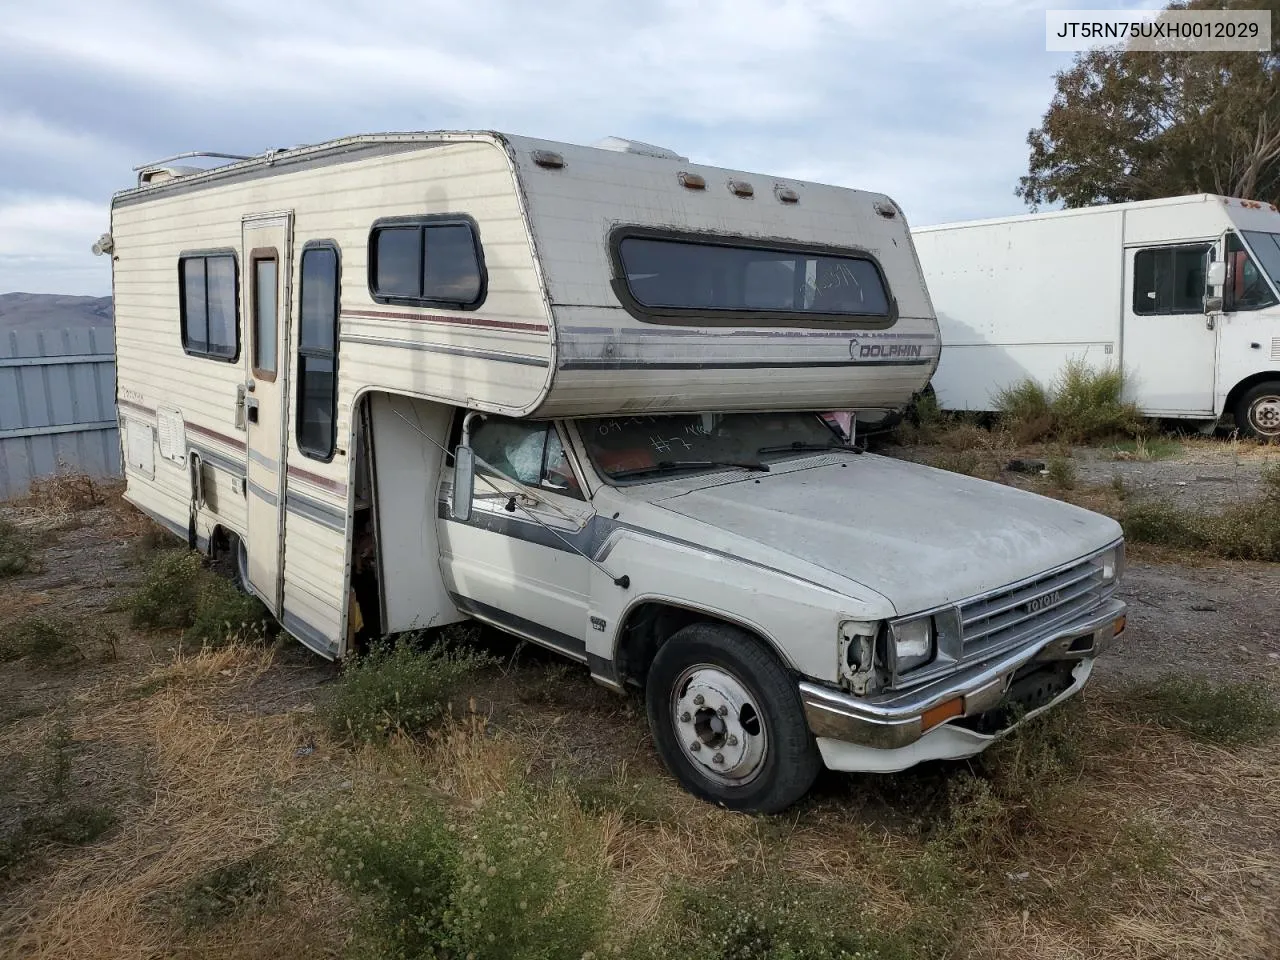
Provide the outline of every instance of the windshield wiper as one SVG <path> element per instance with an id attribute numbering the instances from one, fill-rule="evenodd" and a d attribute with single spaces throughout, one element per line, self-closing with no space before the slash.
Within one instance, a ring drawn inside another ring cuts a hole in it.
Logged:
<path id="1" fill-rule="evenodd" d="M 861 449 L 835 441 L 825 444 L 795 441 L 787 445 L 769 446 L 758 449 L 756 454 L 763 455 L 775 453 L 796 452 L 843 450 L 860 453 Z"/>
<path id="2" fill-rule="evenodd" d="M 770 466 L 760 461 L 746 460 L 662 460 L 654 466 L 613 472 L 610 476 L 615 479 L 674 470 L 725 467 L 741 468 L 750 471 L 770 472 Z"/>

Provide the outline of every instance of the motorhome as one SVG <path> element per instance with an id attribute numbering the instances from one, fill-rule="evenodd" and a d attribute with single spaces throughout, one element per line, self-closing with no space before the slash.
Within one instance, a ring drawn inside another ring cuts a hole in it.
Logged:
<path id="1" fill-rule="evenodd" d="M 992 411 L 1002 390 L 1027 377 L 1048 386 L 1075 359 L 1097 369 L 1109 366 L 1124 372 L 1127 396 L 1148 416 L 1198 422 L 1207 428 L 1229 420 L 1246 436 L 1280 438 L 1280 213 L 1272 204 L 1210 195 L 1198 195 L 916 228 L 913 233 L 945 345 L 932 385 L 940 405 L 947 410 Z"/>
<path id="2" fill-rule="evenodd" d="M 289 633 L 322 656 L 338 659 L 383 636 L 476 619 L 564 654 L 612 690 L 642 689 L 657 749 L 670 770 L 692 793 L 740 810 L 778 811 L 804 794 L 819 769 L 895 771 L 927 759 L 966 756 L 1085 685 L 1096 657 L 1123 629 L 1121 529 L 1112 520 L 1029 493 L 863 452 L 825 423 L 821 411 L 899 408 L 930 379 L 939 355 L 938 328 L 902 210 L 886 195 L 696 164 L 666 149 L 614 138 L 592 148 L 487 132 L 361 136 L 238 159 L 202 170 L 168 161 L 140 168 L 137 184 L 113 197 L 110 230 L 95 247 L 113 260 L 121 434 L 129 501 L 204 552 L 227 558 Z"/>

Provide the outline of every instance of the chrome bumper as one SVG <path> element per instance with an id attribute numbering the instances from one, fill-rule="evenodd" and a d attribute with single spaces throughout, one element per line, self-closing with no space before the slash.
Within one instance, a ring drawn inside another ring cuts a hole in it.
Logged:
<path id="1" fill-rule="evenodd" d="M 1029 663 L 1087 659 L 1099 656 L 1122 630 L 1127 605 L 1113 599 L 1081 618 L 1013 651 L 967 666 L 949 676 L 908 691 L 859 698 L 806 680 L 799 685 L 808 725 L 815 736 L 884 749 L 902 748 L 920 739 L 926 731 L 953 717 L 970 717 L 995 708 L 1004 699 L 1016 671 Z M 944 708 L 945 717 L 932 723 L 926 721 L 925 714 L 936 708 Z"/>

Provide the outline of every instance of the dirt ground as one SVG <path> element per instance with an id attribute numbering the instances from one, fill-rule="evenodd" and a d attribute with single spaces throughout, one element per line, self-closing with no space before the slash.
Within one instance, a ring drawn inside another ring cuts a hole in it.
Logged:
<path id="1" fill-rule="evenodd" d="M 174 634 L 131 631 L 118 602 L 140 575 L 135 546 L 155 532 L 110 490 L 100 506 L 70 512 L 23 504 L 0 505 L 0 516 L 38 533 L 42 570 L 0 582 L 0 621 L 32 611 L 78 616 L 118 634 L 116 658 L 52 672 L 21 663 L 0 664 L 0 777 L 14 777 L 20 799 L 37 790 L 39 771 L 21 758 L 38 755 L 55 720 L 69 724 L 74 758 L 71 792 L 114 810 L 115 826 L 93 845 L 54 850 L 0 893 L 0 956 L 16 958 L 129 957 L 309 957 L 342 955 L 354 921 L 353 904 L 303 873 L 284 880 L 284 906 L 232 928 L 192 932 L 164 911 L 165 899 L 208 867 L 275 841 L 282 804 L 348 792 L 402 762 L 333 744 L 315 730 L 315 703 L 340 673 L 289 641 L 273 650 L 183 653 Z M 1131 604 L 1128 634 L 1095 671 L 1094 729 L 1119 732 L 1090 750 L 1091 831 L 1138 814 L 1179 839 L 1175 876 L 1120 882 L 1095 916 L 1069 918 L 1054 907 L 1081 868 L 1063 837 L 1030 840 L 978 880 L 982 894 L 960 957 L 1182 958 L 1232 956 L 1245 960 L 1280 958 L 1280 759 L 1275 742 L 1233 754 L 1140 725 L 1125 711 L 1126 689 L 1171 672 L 1256 683 L 1280 692 L 1280 569 L 1275 565 L 1137 556 L 1131 561 L 1121 593 Z M 624 816 L 609 852 L 635 918 L 654 918 L 675 876 L 715 876 L 743 858 L 762 857 L 754 821 L 712 810 L 680 793 L 663 773 L 646 732 L 642 704 L 595 687 L 580 670 L 488 631 L 481 640 L 507 664 L 467 693 L 485 733 L 408 749 L 416 764 L 429 754 L 434 784 L 450 796 L 481 797 L 495 788 L 492 770 L 514 757 L 522 777 L 549 784 L 564 776 L 609 792 L 623 785 L 660 811 L 636 824 Z M 786 818 L 781 860 L 804 875 L 867 887 L 885 852 L 914 848 L 919 810 L 907 797 L 936 773 L 886 778 L 825 776 L 807 806 Z M 1126 461 L 1100 450 L 1076 453 L 1079 476 L 1104 485 L 1117 473 L 1140 494 L 1197 503 L 1251 495 L 1270 456 L 1196 444 L 1163 461 Z"/>

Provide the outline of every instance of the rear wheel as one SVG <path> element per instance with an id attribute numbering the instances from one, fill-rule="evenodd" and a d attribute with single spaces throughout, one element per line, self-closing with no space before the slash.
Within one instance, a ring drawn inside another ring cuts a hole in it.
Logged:
<path id="1" fill-rule="evenodd" d="M 248 558 L 247 547 L 243 539 L 234 533 L 228 533 L 228 558 L 231 564 L 231 576 L 237 588 L 246 593 L 251 593 L 248 572 Z"/>
<path id="2" fill-rule="evenodd" d="M 649 671 L 646 689 L 647 712 L 657 748 L 667 768 L 690 793 L 732 809 L 768 813 L 780 811 L 797 801 L 809 789 L 821 766 L 816 746 L 805 722 L 797 686 L 772 653 L 745 631 L 722 624 L 697 623 L 680 630 L 660 648 Z"/>
<path id="3" fill-rule="evenodd" d="M 1259 439 L 1270 440 L 1280 438 L 1280 380 L 1263 382 L 1254 386 L 1243 394 L 1237 404 L 1234 414 L 1237 427 L 1242 433 Z"/>

